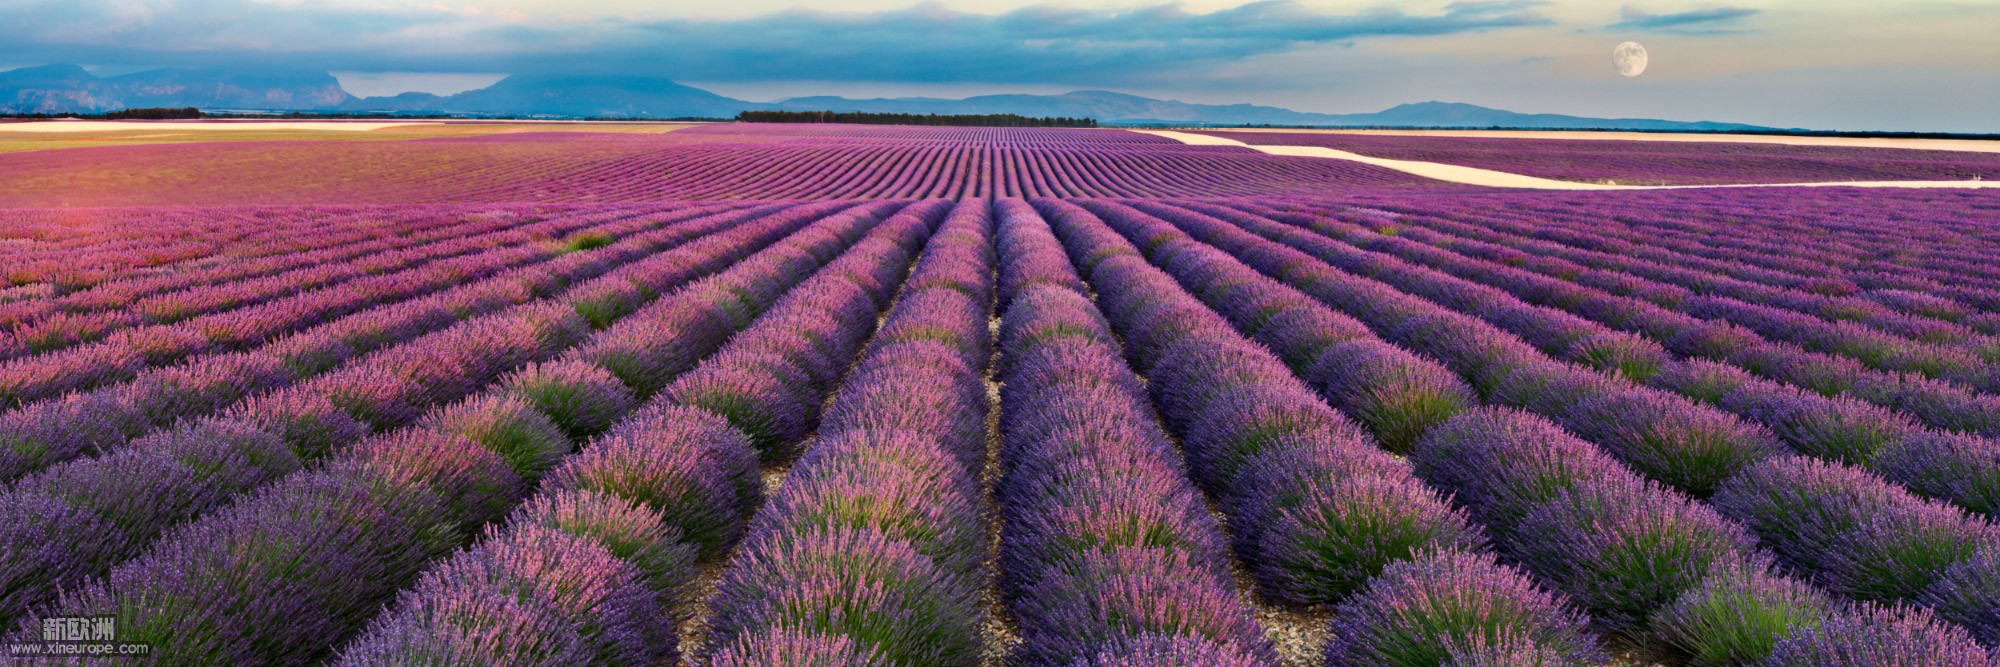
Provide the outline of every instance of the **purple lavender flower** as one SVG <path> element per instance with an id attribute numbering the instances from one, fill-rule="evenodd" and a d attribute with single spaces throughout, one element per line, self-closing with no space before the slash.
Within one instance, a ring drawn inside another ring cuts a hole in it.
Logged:
<path id="1" fill-rule="evenodd" d="M 872 345 L 881 345 L 920 340 L 933 340 L 955 347 L 970 357 L 984 358 L 989 337 L 984 314 L 984 305 L 958 292 L 947 290 L 922 290 L 903 296 L 896 308 L 884 322 Z"/>
<path id="2" fill-rule="evenodd" d="M 1372 332 L 1357 320 L 1318 305 L 1289 309 L 1272 315 L 1264 326 L 1253 336 L 1253 340 L 1272 350 L 1290 367 L 1301 372 L 1308 371 L 1325 350 L 1334 344 L 1356 339 L 1373 338 Z"/>
<path id="3" fill-rule="evenodd" d="M 1724 485 L 1710 500 L 1718 512 L 1751 529 L 1759 537 L 1761 545 L 1775 553 L 1784 566 L 1800 572 L 1815 574 L 1830 570 L 1844 540 L 1862 530 L 1874 517 L 1879 517 L 1897 507 L 1917 504 L 1919 500 L 1865 471 L 1805 457 L 1791 456 L 1774 459 L 1748 468 Z"/>
<path id="4" fill-rule="evenodd" d="M 690 288 L 670 298 L 658 311 L 637 315 L 605 330 L 566 355 L 565 359 L 579 360 L 605 369 L 643 397 L 657 392 L 682 372 L 694 367 L 699 360 L 729 337 L 738 327 L 723 308 L 701 300 Z"/>
<path id="5" fill-rule="evenodd" d="M 1689 359 L 1666 364 L 1647 382 L 1653 386 L 1671 391 L 1707 404 L 1718 404 L 1738 388 L 1754 380 L 1751 375 L 1741 369 L 1720 362 L 1697 359 Z"/>
<path id="6" fill-rule="evenodd" d="M 1820 581 L 1830 589 L 1855 599 L 1886 602 L 1913 599 L 1958 563 L 1973 557 L 1983 546 L 2000 545 L 2000 528 L 1981 518 L 1969 517 L 1962 510 L 1936 501 L 1919 499 L 1903 494 L 1894 506 L 1875 514 L 1863 517 L 1854 532 L 1838 535 L 1832 549 L 1824 557 L 1825 570 L 1818 572 Z"/>
<path id="7" fill-rule="evenodd" d="M 1197 638 L 1269 664 L 1275 661 L 1268 641 L 1222 577 L 1204 572 L 1186 553 L 1139 547 L 1124 547 L 1088 553 L 1081 559 L 1034 578 L 1037 583 L 1014 605 L 1023 640 L 1021 660 L 1028 665 L 1065 665 L 1094 656 L 1101 650 L 1153 634 Z"/>
<path id="8" fill-rule="evenodd" d="M 797 531 L 761 532 L 756 540 L 746 543 L 718 585 L 711 631 L 714 646 L 729 646 L 739 636 L 775 627 L 847 635 L 887 661 L 899 664 L 962 664 L 977 656 L 982 619 L 973 585 L 906 545 L 873 530 L 828 526 Z"/>
<path id="9" fill-rule="evenodd" d="M 1852 610 L 1834 614 L 1817 627 L 1802 627 L 1776 644 L 1770 657 L 1761 664 L 1765 667 L 1874 667 L 1884 665 L 1903 667 L 1957 667 L 1993 664 L 1990 656 L 1965 630 L 1939 621 L 1928 611 L 1915 607 L 1863 604 Z"/>
<path id="10" fill-rule="evenodd" d="M 472 665 L 505 664 L 538 667 L 560 667 L 585 663 L 596 657 L 574 622 L 546 601 L 490 587 L 451 588 L 450 583 L 427 579 L 400 601 L 394 610 L 378 618 L 366 633 L 342 650 L 337 664 L 347 667 L 388 667 L 413 664 Z"/>
<path id="11" fill-rule="evenodd" d="M 1329 437 L 1346 441 L 1358 448 L 1369 447 L 1369 439 L 1358 427 L 1343 419 L 1293 381 L 1280 384 L 1257 384 L 1223 389 L 1182 428 L 1182 445 L 1197 480 L 1218 489 L 1238 489 L 1235 479 L 1245 462 L 1275 440 L 1292 434 L 1323 433 Z"/>
<path id="12" fill-rule="evenodd" d="M 1949 501 L 1970 511 L 1991 517 L 2000 512 L 2000 440 L 1968 435 L 1926 431 L 1887 446 L 1874 461 L 1871 469 L 1920 495 Z"/>
<path id="13" fill-rule="evenodd" d="M 296 379 L 277 359 L 268 355 L 251 353 L 218 355 L 193 359 L 182 365 L 147 372 L 112 391 L 126 411 L 144 416 L 148 423 L 163 425 L 182 418 L 208 414 L 255 392 L 287 384 Z"/>
<path id="14" fill-rule="evenodd" d="M 231 418 L 248 422 L 282 439 L 303 459 L 316 460 L 352 445 L 368 435 L 370 429 L 323 396 L 295 387 L 250 398 L 225 413 Z"/>
<path id="15" fill-rule="evenodd" d="M 679 600 L 692 578 L 696 549 L 684 541 L 678 529 L 665 523 L 658 512 L 632 501 L 594 490 L 557 490 L 537 495 L 510 516 L 509 525 L 537 525 L 591 540 L 621 559 L 639 568 L 649 586 L 660 592 L 663 600 Z"/>
<path id="16" fill-rule="evenodd" d="M 872 530 L 910 546 L 951 572 L 971 572 L 984 557 L 985 543 L 970 518 L 977 516 L 977 500 L 969 495 L 975 487 L 957 461 L 919 437 L 891 432 L 848 435 L 835 442 L 822 441 L 795 465 L 791 474 L 759 515 L 753 531 L 795 533 L 832 525 Z"/>
<path id="17" fill-rule="evenodd" d="M 505 395 L 489 395 L 468 400 L 433 413 L 423 421 L 419 428 L 458 435 L 477 443 L 503 457 L 516 473 L 527 479 L 538 477 L 574 448 L 567 438 L 548 418 L 520 399 Z"/>
<path id="18" fill-rule="evenodd" d="M 497 519 L 527 492 L 527 483 L 509 466 L 505 457 L 465 437 L 446 432 L 423 429 L 410 429 L 362 444 L 333 465 L 339 469 L 361 471 L 408 486 L 433 491 L 460 521 L 460 525 L 469 528 Z"/>
<path id="19" fill-rule="evenodd" d="M 1485 375 L 1471 377 L 1476 387 L 1482 389 L 1490 402 L 1564 420 L 1583 405 L 1630 391 L 1629 385 L 1582 366 L 1532 358 L 1520 353 L 1500 352 L 1506 356 L 1497 360 Z"/>
<path id="20" fill-rule="evenodd" d="M 1297 395 L 1309 399 L 1313 394 L 1269 353 L 1243 340 L 1226 328 L 1209 335 L 1190 337 L 1163 354 L 1148 377 L 1153 384 L 1163 416 L 1172 424 L 1183 425 L 1203 414 L 1209 403 L 1235 388 L 1260 385 L 1290 385 Z"/>
<path id="21" fill-rule="evenodd" d="M 1477 404 L 1477 397 L 1456 375 L 1436 364 L 1418 358 L 1402 349 L 1375 341 L 1352 341 L 1329 346 L 1305 377 L 1324 394 L 1332 405 L 1367 426 L 1384 448 L 1397 453 L 1407 453 L 1424 431 Z"/>
<path id="22" fill-rule="evenodd" d="M 1300 604 L 1330 603 L 1346 597 L 1390 564 L 1410 557 L 1419 550 L 1429 548 L 1481 549 L 1485 543 L 1483 534 L 1435 492 L 1410 477 L 1391 478 L 1361 475 L 1324 480 L 1303 489 L 1292 502 L 1268 509 L 1269 524 L 1254 530 L 1260 537 L 1254 569 L 1266 592 Z"/>
<path id="23" fill-rule="evenodd" d="M 1009 489 L 1007 508 L 1008 529 L 1002 533 L 1001 566 L 1012 572 L 1035 572 L 1040 565 L 1068 563 L 1097 554 L 1131 547 L 1190 554 L 1187 559 L 1220 577 L 1226 553 L 1219 530 L 1198 492 L 1181 479 L 1159 475 L 1106 476 L 1097 471 L 1079 470 L 1068 475 L 1043 481 L 1031 487 L 1022 484 Z"/>
<path id="24" fill-rule="evenodd" d="M 86 508 L 78 508 L 58 498 L 38 493 L 15 491 L 0 495 L 0 585 L 6 593 L 0 596 L 0 621 L 12 622 L 33 606 L 45 602 L 61 587 L 74 585 L 102 572 L 129 544 L 123 539 L 110 539 L 118 533 L 110 523 Z"/>
<path id="25" fill-rule="evenodd" d="M 630 411 L 636 404 L 632 390 L 606 370 L 584 362 L 571 360 L 527 366 L 502 380 L 504 391 L 527 402 L 559 426 L 572 438 L 583 438 L 602 432 L 618 417 Z"/>
<path id="26" fill-rule="evenodd" d="M 658 512 L 707 556 L 713 556 L 732 544 L 740 533 L 743 514 L 759 500 L 761 490 L 754 450 L 745 436 L 718 416 L 694 408 L 670 407 L 646 410 L 626 420 L 573 455 L 544 479 L 544 489 L 591 489 L 640 503 Z"/>
<path id="27" fill-rule="evenodd" d="M 644 582 L 642 573 L 593 541 L 537 525 L 517 525 L 427 572 L 386 616 L 377 620 L 346 658 L 354 664 L 415 660 L 436 654 L 509 658 L 507 651 L 523 651 L 531 661 L 544 652 L 570 657 L 580 648 L 595 664 L 646 665 L 671 657 L 675 646 L 672 628 L 656 594 Z"/>
<path id="28" fill-rule="evenodd" d="M 727 646 L 721 648 L 708 662 L 713 667 L 769 667 L 773 665 L 785 665 L 799 667 L 885 667 L 889 664 L 877 650 L 871 650 L 845 634 L 827 634 L 784 626 L 779 626 L 739 635 Z"/>
<path id="29" fill-rule="evenodd" d="M 127 412 L 111 397 L 98 394 L 79 394 L 37 403 L 0 414 L 0 480 L 11 480 L 33 471 L 95 451 L 117 448 L 147 429 L 143 416 Z"/>
<path id="30" fill-rule="evenodd" d="M 794 446 L 810 434 L 817 408 L 811 380 L 781 357 L 760 355 L 747 350 L 730 350 L 722 353 L 691 374 L 683 377 L 665 390 L 664 395 L 676 404 L 698 408 L 727 418 L 731 424 L 750 437 L 760 455 L 767 460 L 782 460 L 790 455 Z"/>
<path id="31" fill-rule="evenodd" d="M 1573 665 L 1602 664 L 1607 657 L 1587 628 L 1587 619 L 1559 597 L 1539 589 L 1525 574 L 1500 564 L 1493 556 L 1442 548 L 1390 564 L 1359 593 L 1338 604 L 1325 657 L 1329 666 L 1474 664 L 1513 664 L 1493 659 L 1506 655 L 1524 653 L 1548 660 L 1547 664 Z"/>
<path id="32" fill-rule="evenodd" d="M 1537 507 L 1572 487 L 1601 481 L 1637 485 L 1639 478 L 1598 448 L 1570 434 L 1541 417 L 1506 408 L 1487 407 L 1470 410 L 1432 429 L 1411 452 L 1408 458 L 1419 478 L 1448 492 L 1501 542 L 1509 540 L 1523 518 Z"/>
<path id="33" fill-rule="evenodd" d="M 1988 546 L 1970 557 L 1961 559 L 1949 567 L 1916 598 L 1919 603 L 1935 611 L 1939 617 L 1965 628 L 1983 643 L 1990 646 L 2000 642 L 2000 548 Z"/>
<path id="34" fill-rule="evenodd" d="M 1152 634 L 1144 634 L 1132 639 L 1119 641 L 1102 649 L 1096 655 L 1070 662 L 1068 667 L 1259 667 L 1271 664 L 1268 658 L 1245 648 L 1226 645 L 1198 637 Z"/>
<path id="35" fill-rule="evenodd" d="M 1645 338 L 1622 332 L 1601 332 L 1575 342 L 1562 357 L 1604 371 L 1617 373 L 1621 377 L 1639 383 L 1645 382 L 1669 362 L 1670 356 L 1659 344 Z"/>
<path id="36" fill-rule="evenodd" d="M 1002 343 L 1002 360 L 1010 364 L 1025 356 L 1031 349 L 1059 339 L 1078 337 L 1109 344 L 1115 340 L 1103 318 L 1080 292 L 1035 285 L 1027 291 L 1014 297 L 1001 322 L 999 339 Z"/>
<path id="37" fill-rule="evenodd" d="M 266 488 L 220 512 L 174 530 L 143 555 L 114 568 L 107 578 L 65 594 L 53 605 L 32 614 L 22 627 L 36 632 L 42 616 L 110 614 L 118 617 L 121 641 L 146 642 L 175 659 L 204 664 L 295 663 L 318 660 L 337 642 L 355 631 L 416 574 L 422 564 L 460 543 L 454 520 L 432 492 L 350 469 L 305 473 Z"/>
<path id="38" fill-rule="evenodd" d="M 1507 551 L 1550 586 L 1577 601 L 1608 629 L 1624 633 L 1639 633 L 1652 615 L 1700 583 L 1715 562 L 1752 555 L 1756 543 L 1744 530 L 1703 505 L 1650 482 L 1641 485 L 1595 480 L 1572 487 L 1525 515 L 1512 535 Z"/>
<path id="39" fill-rule="evenodd" d="M 1755 663 L 1767 657 L 1777 642 L 1792 633 L 1818 626 L 1842 607 L 1832 596 L 1806 583 L 1774 573 L 1763 559 L 1727 559 L 1716 562 L 1700 585 L 1690 589 L 1652 618 L 1651 636 L 1698 665 L 1738 665 Z"/>
<path id="40" fill-rule="evenodd" d="M 1564 422 L 1585 438 L 1597 443 L 1640 473 L 1698 497 L 1707 497 L 1726 479 L 1746 466 L 1779 455 L 1784 451 L 1768 431 L 1729 415 L 1663 392 L 1641 390 L 1621 393 L 1581 405 L 1571 414 L 1565 416 Z"/>

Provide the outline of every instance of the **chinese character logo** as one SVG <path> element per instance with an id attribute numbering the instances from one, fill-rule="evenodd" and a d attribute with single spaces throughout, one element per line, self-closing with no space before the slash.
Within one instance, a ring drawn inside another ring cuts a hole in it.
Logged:
<path id="1" fill-rule="evenodd" d="M 116 618 L 111 616 L 98 617 L 54 617 L 42 619 L 41 634 L 44 642 L 110 642 L 116 639 Z"/>

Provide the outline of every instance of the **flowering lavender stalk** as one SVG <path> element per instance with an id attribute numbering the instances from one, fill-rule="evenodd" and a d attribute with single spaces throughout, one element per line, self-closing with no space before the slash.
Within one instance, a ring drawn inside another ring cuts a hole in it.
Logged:
<path id="1" fill-rule="evenodd" d="M 1640 484 L 1595 480 L 1572 487 L 1528 513 L 1518 525 L 1506 550 L 1553 588 L 1574 598 L 1608 630 L 1637 635 L 1657 611 L 1700 583 L 1715 562 L 1750 557 L 1756 544 L 1747 532 L 1707 507 L 1651 482 Z"/>
<path id="2" fill-rule="evenodd" d="M 1718 492 L 1712 502 L 1718 511 L 1751 528 L 1785 566 L 1810 576 L 1830 589 L 1863 600 L 1890 601 L 1914 599 L 1956 563 L 1973 557 L 1981 548 L 2000 543 L 2000 528 L 1948 505 L 1919 498 L 1865 471 L 1800 457 L 1783 457 L 1749 469 Z"/>
<path id="3" fill-rule="evenodd" d="M 1330 633 L 1334 638 L 1326 652 L 1328 665 L 1436 665 L 1463 659 L 1465 653 L 1486 654 L 1482 648 L 1503 646 L 1507 649 L 1492 655 L 1527 653 L 1545 657 L 1554 665 L 1603 664 L 1608 658 L 1587 629 L 1587 619 L 1561 599 L 1538 588 L 1526 575 L 1502 565 L 1494 557 L 1443 549 L 1390 565 L 1370 582 L 1365 590 L 1338 605 Z"/>
<path id="4" fill-rule="evenodd" d="M 1351 449 L 1372 449 L 1365 432 L 1326 406 L 1273 355 L 1247 340 L 1236 328 L 1257 324 L 1258 310 L 1234 310 L 1242 319 L 1234 326 L 1186 290 L 1219 294 L 1216 284 L 1248 286 L 1285 293 L 1290 291 L 1217 250 L 1195 243 L 1180 230 L 1120 205 L 1094 202 L 1085 206 L 1042 200 L 1073 258 L 1103 257 L 1089 280 L 1127 340 L 1152 347 L 1149 376 L 1155 399 L 1168 423 L 1180 433 L 1195 478 L 1216 491 L 1231 516 L 1247 562 L 1266 593 L 1295 603 L 1330 603 L 1354 591 L 1386 565 L 1427 547 L 1480 548 L 1485 538 L 1464 516 L 1402 469 L 1379 468 L 1388 475 L 1312 478 L 1321 461 L 1303 459 L 1288 463 L 1263 459 L 1264 489 L 1251 490 L 1240 477 L 1247 463 L 1281 439 L 1322 437 L 1346 441 Z M 1170 272 L 1146 264 L 1133 241 L 1147 247 Z"/>
<path id="5" fill-rule="evenodd" d="M 1761 663 L 1765 667 L 1856 667 L 1882 665 L 1937 667 L 1992 664 L 1992 658 L 1964 629 L 1942 623 L 1922 608 L 1863 604 L 1850 611 L 1834 614 L 1817 627 L 1801 628 L 1777 643 L 1768 659 Z"/>
<path id="6" fill-rule="evenodd" d="M 1002 303 L 1011 304 L 1003 317 L 1002 461 L 1007 471 L 1000 490 L 1003 514 L 1001 568 L 1024 639 L 1021 658 L 1027 664 L 1060 665 L 1086 661 L 1106 651 L 1155 635 L 1190 638 L 1264 665 L 1275 662 L 1271 647 L 1226 582 L 1223 538 L 1147 407 L 1143 388 L 1122 359 L 1102 318 L 1068 263 L 1042 260 L 1064 254 L 1045 222 L 1024 203 L 1001 201 L 998 230 Z"/>
<path id="7" fill-rule="evenodd" d="M 1793 633 L 1816 627 L 1841 611 L 1841 605 L 1823 590 L 1773 572 L 1761 559 L 1738 560 L 1733 559 L 1716 562 L 1700 585 L 1691 589 L 1653 617 L 1652 637 L 1699 665 L 1750 665 L 1766 658 L 1778 641 Z"/>
<path id="8" fill-rule="evenodd" d="M 1962 559 L 1951 566 L 1917 597 L 1919 603 L 1935 611 L 1940 618 L 1965 628 L 1983 643 L 1990 646 L 2000 642 L 2000 548 L 1988 546 L 1971 557 Z"/>
<path id="9" fill-rule="evenodd" d="M 8 554 L 0 571 L 0 590 L 10 591 L 0 602 L 0 616 L 10 620 L 64 588 L 73 588 L 86 576 L 99 574 L 134 554 L 165 529 L 221 506 L 237 494 L 265 484 L 299 468 L 300 462 L 281 441 L 239 422 L 215 420 L 196 423 L 143 439 L 137 445 L 94 460 L 71 461 L 23 479 L 0 498 L 0 510 L 14 516 L 6 522 L 8 537 L 0 545 Z"/>

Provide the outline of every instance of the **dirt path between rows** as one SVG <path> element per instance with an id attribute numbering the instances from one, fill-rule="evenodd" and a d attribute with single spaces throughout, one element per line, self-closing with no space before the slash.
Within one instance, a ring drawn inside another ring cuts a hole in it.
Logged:
<path id="1" fill-rule="evenodd" d="M 1853 187 L 1876 188 L 2000 188 L 2000 181 L 1871 181 L 1796 183 L 1660 186 L 1611 185 L 1557 180 L 1487 169 L 1430 162 L 1377 158 L 1329 148 L 1307 146 L 1254 145 L 1223 137 L 1161 130 L 1132 130 L 1176 140 L 1189 145 L 1230 146 L 1243 147 L 1274 155 L 1348 160 L 1403 172 L 1439 181 L 1501 188 L 1580 191 L 1700 189 L 1767 187 Z"/>

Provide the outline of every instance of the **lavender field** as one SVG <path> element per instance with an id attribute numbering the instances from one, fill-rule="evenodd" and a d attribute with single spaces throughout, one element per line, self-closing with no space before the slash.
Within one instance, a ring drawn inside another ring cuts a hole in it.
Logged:
<path id="1" fill-rule="evenodd" d="M 1700 185 L 1871 181 L 2000 179 L 2000 154 L 1943 150 L 1702 142 L 1367 135 L 1362 133 L 1260 132 L 1205 132 L 1255 145 L 1294 145 L 1326 147 L 1380 158 L 1447 163 L 1569 181 L 1639 185 Z"/>
<path id="2" fill-rule="evenodd" d="M 655 134 L 537 133 L 364 142 L 246 141 L 70 148 L 0 154 L 0 634 L 27 645 L 60 618 L 110 616 L 145 656 L 0 658 L 32 665 L 614 665 L 1435 666 L 1677 665 L 1946 667 L 2000 660 L 2000 190 L 1800 188 L 1524 193 L 1437 182 L 1360 164 L 1195 145 L 1119 130 L 716 124 Z M 1636 176 L 1699 184 L 1940 177 L 1982 159 L 1915 156 L 1891 166 L 1861 153 L 1718 155 L 1675 146 L 1695 158 Z M 1519 141 L 1488 167 L 1561 178 L 1634 177 L 1630 171 L 1568 172 L 1574 156 Z M 1434 144 L 1369 136 L 1393 157 L 1428 160 Z"/>

